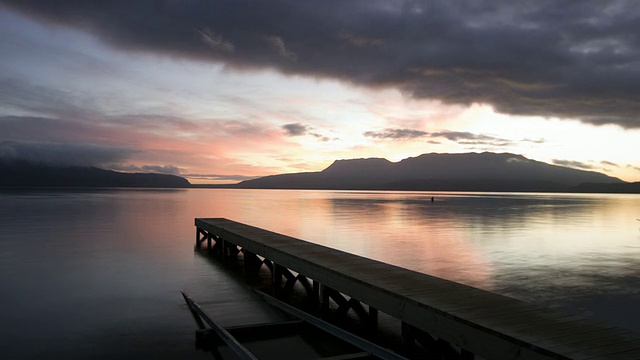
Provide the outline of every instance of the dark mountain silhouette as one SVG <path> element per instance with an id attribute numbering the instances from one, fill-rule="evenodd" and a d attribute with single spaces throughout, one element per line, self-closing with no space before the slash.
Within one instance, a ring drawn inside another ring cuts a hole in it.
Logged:
<path id="1" fill-rule="evenodd" d="M 528 159 L 523 156 L 507 153 L 486 153 L 443 154 L 433 153 L 405 159 L 396 163 L 380 158 L 338 160 L 321 172 L 314 172 L 274 175 L 241 182 L 236 187 L 247 188 L 318 189 L 389 190 L 440 190 L 463 191 L 575 191 L 580 184 L 591 183 L 596 187 L 601 184 L 627 184 L 621 180 L 598 172 L 578 170 Z"/>
<path id="2" fill-rule="evenodd" d="M 190 186 L 189 181 L 179 176 L 151 173 L 124 173 L 92 167 L 59 167 L 42 164 L 36 164 L 24 161 L 0 162 L 0 186 L 25 187 L 144 187 L 181 188 Z"/>

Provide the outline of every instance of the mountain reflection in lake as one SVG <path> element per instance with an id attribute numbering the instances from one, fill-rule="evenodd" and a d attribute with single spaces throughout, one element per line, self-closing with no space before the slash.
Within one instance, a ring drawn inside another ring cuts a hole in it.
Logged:
<path id="1" fill-rule="evenodd" d="M 52 354 L 81 359 L 83 355 L 101 353 L 106 357 L 180 357 L 193 351 L 193 321 L 185 310 L 178 290 L 205 289 L 213 278 L 226 282 L 223 274 L 193 252 L 194 217 L 224 217 L 393 264 L 526 300 L 594 316 L 598 320 L 640 331 L 640 233 L 639 229 L 640 195 L 517 194 L 260 190 L 195 189 L 191 190 L 113 190 L 0 192 L 0 320 L 0 344 L 7 354 L 23 358 Z"/>

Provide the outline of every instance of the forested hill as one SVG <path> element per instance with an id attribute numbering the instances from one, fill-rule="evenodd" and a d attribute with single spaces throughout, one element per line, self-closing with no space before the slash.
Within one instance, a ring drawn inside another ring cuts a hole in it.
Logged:
<path id="1" fill-rule="evenodd" d="M 24 161 L 13 161 L 11 162 L 0 162 L 0 186 L 7 187 L 143 187 L 166 188 L 182 188 L 191 186 L 189 181 L 179 176 L 153 173 L 125 173 L 91 167 L 59 167 L 42 164 L 36 164 Z"/>

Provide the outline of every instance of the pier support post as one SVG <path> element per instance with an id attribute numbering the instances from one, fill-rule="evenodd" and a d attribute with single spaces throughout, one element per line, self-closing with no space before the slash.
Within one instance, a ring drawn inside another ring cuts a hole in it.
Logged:
<path id="1" fill-rule="evenodd" d="M 328 314 L 329 308 L 330 295 L 329 294 L 329 289 L 326 285 L 322 284 L 319 284 L 319 288 L 320 302 L 321 313 L 325 316 Z"/>
<path id="2" fill-rule="evenodd" d="M 312 293 L 310 294 L 311 298 L 310 301 L 312 305 L 312 306 L 316 306 L 320 305 L 320 283 L 315 280 L 313 280 L 312 285 Z"/>
<path id="3" fill-rule="evenodd" d="M 224 254 L 223 250 L 224 248 L 224 239 L 215 235 L 210 235 L 211 240 L 214 241 L 214 242 L 210 248 L 210 251 L 215 255 L 219 256 L 223 256 Z"/>
<path id="4" fill-rule="evenodd" d="M 307 296 L 307 298 L 312 305 L 316 305 L 313 299 L 314 293 L 313 285 L 312 284 L 310 280 L 305 276 L 301 274 L 296 275 L 296 280 L 300 282 L 300 283 L 303 287 Z"/>
<path id="5" fill-rule="evenodd" d="M 282 279 L 283 267 L 279 265 L 274 262 L 273 264 L 272 275 L 272 281 L 274 294 L 279 295 L 282 285 Z"/>
<path id="6" fill-rule="evenodd" d="M 374 308 L 373 307 L 369 305 L 368 308 L 369 309 L 368 314 L 368 319 L 367 321 L 372 330 L 377 330 L 378 328 L 378 309 Z"/>
<path id="7" fill-rule="evenodd" d="M 243 263 L 243 274 L 245 279 L 249 279 L 255 276 L 259 271 L 260 267 L 262 264 L 262 260 L 259 259 L 254 253 L 250 252 L 243 248 L 243 256 L 244 260 Z"/>
<path id="8" fill-rule="evenodd" d="M 229 249 L 229 256 L 235 259 L 237 259 L 237 257 L 240 251 L 238 248 L 238 246 L 234 244 L 230 244 L 232 245 L 228 247 Z"/>
<path id="9" fill-rule="evenodd" d="M 401 324 L 401 338 L 402 348 L 405 353 L 411 353 L 415 351 L 415 335 L 414 328 L 410 325 L 402 321 Z"/>

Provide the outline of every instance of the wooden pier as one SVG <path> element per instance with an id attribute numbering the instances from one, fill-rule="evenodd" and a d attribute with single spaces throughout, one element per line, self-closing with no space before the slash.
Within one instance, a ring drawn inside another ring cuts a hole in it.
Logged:
<path id="1" fill-rule="evenodd" d="M 274 288 L 291 288 L 296 281 L 302 283 L 308 294 L 322 306 L 328 307 L 331 298 L 338 306 L 336 313 L 346 313 L 351 310 L 363 321 L 375 326 L 380 311 L 401 321 L 403 344 L 410 348 L 418 342 L 426 348 L 448 346 L 464 359 L 473 359 L 474 355 L 488 359 L 640 359 L 640 335 L 626 330 L 596 323 L 583 317 L 568 315 L 504 296 L 330 248 L 223 218 L 199 218 L 195 220 L 196 228 L 196 245 L 201 246 L 204 242 L 210 251 L 225 255 L 235 256 L 242 252 L 244 259 L 244 270 L 247 275 L 254 273 L 264 264 L 272 270 Z"/>

